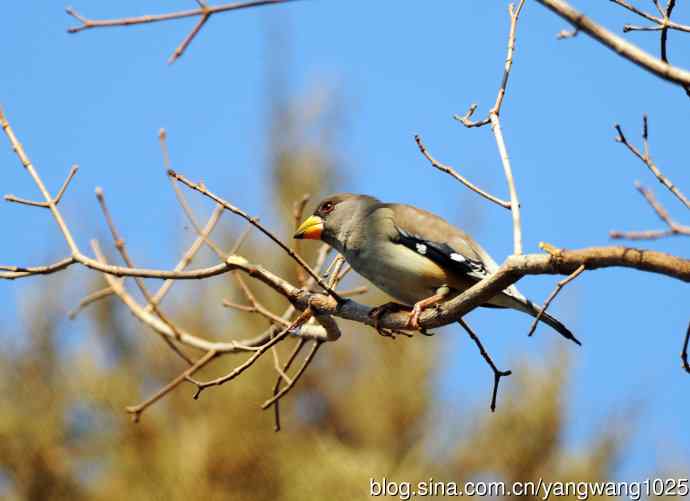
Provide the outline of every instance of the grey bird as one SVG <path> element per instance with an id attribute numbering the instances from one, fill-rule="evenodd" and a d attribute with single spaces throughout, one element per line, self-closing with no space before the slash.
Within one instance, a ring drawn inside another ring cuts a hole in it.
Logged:
<path id="1" fill-rule="evenodd" d="M 479 281 L 495 272 L 499 267 L 486 251 L 471 237 L 439 216 L 414 206 L 394 203 L 386 203 L 367 195 L 343 193 L 329 196 L 319 203 L 314 213 L 302 223 L 293 238 L 322 240 L 341 253 L 353 269 L 398 301 L 412 308 L 408 328 L 419 329 L 418 318 L 425 308 L 461 293 Z M 492 298 L 483 307 L 510 308 L 538 317 L 540 309 L 520 293 L 514 285 Z M 544 312 L 540 319 L 568 339 L 580 344 L 579 340 L 557 319 Z"/>

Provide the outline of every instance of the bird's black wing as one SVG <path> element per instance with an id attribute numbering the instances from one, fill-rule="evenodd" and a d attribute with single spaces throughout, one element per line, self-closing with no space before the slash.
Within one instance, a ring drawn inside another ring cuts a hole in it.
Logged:
<path id="1" fill-rule="evenodd" d="M 426 239 L 404 230 L 396 225 L 397 233 L 396 243 L 400 244 L 429 259 L 445 269 L 449 270 L 453 270 L 457 273 L 470 276 L 478 280 L 485 278 L 489 273 L 485 266 L 481 261 L 470 258 L 458 252 L 446 243 Z"/>

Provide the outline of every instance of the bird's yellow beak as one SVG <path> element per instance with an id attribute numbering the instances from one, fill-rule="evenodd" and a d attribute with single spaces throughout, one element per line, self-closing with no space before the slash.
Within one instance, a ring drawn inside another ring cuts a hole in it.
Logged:
<path id="1" fill-rule="evenodd" d="M 303 222 L 296 231 L 293 238 L 298 239 L 308 239 L 319 240 L 324 226 L 323 220 L 318 216 L 312 215 Z"/>

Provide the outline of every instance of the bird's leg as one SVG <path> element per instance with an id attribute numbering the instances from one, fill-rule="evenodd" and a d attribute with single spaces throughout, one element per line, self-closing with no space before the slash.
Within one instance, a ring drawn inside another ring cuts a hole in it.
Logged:
<path id="1" fill-rule="evenodd" d="M 376 307 L 372 309 L 369 313 L 369 317 L 374 320 L 374 327 L 379 334 L 385 337 L 394 337 L 393 335 L 380 327 L 380 317 L 385 314 L 391 312 L 395 312 L 409 309 L 409 307 L 395 302 L 389 302 L 382 305 Z"/>
<path id="2" fill-rule="evenodd" d="M 435 305 L 447 297 L 451 290 L 446 286 L 438 288 L 435 294 L 429 297 L 415 303 L 411 312 L 408 322 L 407 327 L 413 330 L 417 330 L 420 328 L 419 323 L 419 317 L 424 309 L 428 308 L 430 306 Z"/>

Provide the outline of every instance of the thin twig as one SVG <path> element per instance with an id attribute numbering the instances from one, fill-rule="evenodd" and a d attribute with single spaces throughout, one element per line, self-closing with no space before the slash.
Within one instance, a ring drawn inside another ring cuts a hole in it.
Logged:
<path id="1" fill-rule="evenodd" d="M 303 195 L 301 199 L 295 202 L 293 206 L 293 218 L 294 228 L 297 229 L 302 222 L 304 210 L 310 199 L 310 194 L 307 193 Z M 296 271 L 297 281 L 300 286 L 303 287 L 307 279 L 303 268 L 298 263 L 296 266 Z M 296 254 L 301 255 L 301 239 L 292 239 L 293 245 L 293 249 Z"/>
<path id="2" fill-rule="evenodd" d="M 226 299 L 223 300 L 223 305 L 227 307 L 238 309 L 246 312 L 257 313 L 266 318 L 270 321 L 282 325 L 289 325 L 289 322 L 286 321 L 281 317 L 275 314 L 258 301 L 238 271 L 234 275 L 242 290 L 245 296 L 250 303 L 249 305 L 240 305 L 232 302 Z"/>
<path id="3" fill-rule="evenodd" d="M 0 279 L 7 279 L 11 280 L 36 275 L 45 275 L 55 273 L 65 269 L 78 261 L 72 257 L 68 257 L 49 265 L 30 267 L 0 265 L 0 270 L 5 270 L 0 273 Z"/>
<path id="4" fill-rule="evenodd" d="M 206 225 L 201 231 L 191 246 L 178 263 L 174 270 L 181 271 L 187 267 L 194 257 L 207 241 L 211 232 L 213 231 L 220 219 L 224 211 L 222 207 L 217 206 L 212 213 Z M 145 308 L 150 311 L 154 305 L 158 305 L 163 299 L 175 282 L 175 280 L 170 279 L 165 281 L 156 293 L 152 298 L 149 305 Z"/>
<path id="5" fill-rule="evenodd" d="M 640 31 L 660 31 L 660 60 L 668 64 L 667 45 L 668 31 L 671 29 L 680 31 L 690 33 L 690 26 L 677 23 L 670 19 L 672 12 L 675 7 L 676 1 L 672 0 L 668 1 L 665 9 L 661 7 L 661 4 L 655 0 L 655 5 L 659 14 L 659 17 L 647 13 L 637 8 L 625 0 L 610 0 L 624 8 L 656 24 L 650 26 L 641 26 L 626 24 L 623 28 L 623 32 Z"/>
<path id="6" fill-rule="evenodd" d="M 124 240 L 119 233 L 105 201 L 103 190 L 99 186 L 96 189 L 96 196 L 113 239 L 116 248 L 127 266 L 133 269 L 134 263 L 126 248 Z M 176 340 L 180 339 L 181 335 L 178 329 L 172 321 L 164 314 L 153 300 L 142 278 L 135 278 L 136 284 L 155 314 L 171 329 Z M 181 358 L 190 365 L 193 365 L 192 360 L 185 354 L 166 336 L 160 335 L 166 344 Z"/>
<path id="7" fill-rule="evenodd" d="M 132 418 L 134 422 L 139 422 L 142 414 L 147 408 L 169 393 L 173 390 L 189 377 L 205 366 L 219 354 L 212 350 L 201 357 L 191 366 L 150 397 L 138 405 L 125 407 L 126 412 L 132 414 Z"/>
<path id="8" fill-rule="evenodd" d="M 187 48 L 209 19 L 211 17 L 206 6 L 201 8 L 206 12 L 201 15 L 198 21 L 188 35 L 183 40 L 174 51 L 168 60 L 168 64 L 174 63 L 178 58 L 182 56 Z"/>
<path id="9" fill-rule="evenodd" d="M 536 0 L 564 19 L 571 23 L 574 27 L 587 34 L 615 52 L 622 57 L 663 79 L 673 82 L 681 86 L 687 93 L 690 86 L 690 71 L 673 66 L 653 56 L 622 38 L 612 33 L 602 26 L 585 16 L 580 12 L 573 8 L 565 0 Z M 613 0 L 619 4 L 621 0 Z M 675 24 L 668 24 L 672 28 Z"/>
<path id="10" fill-rule="evenodd" d="M 270 399 L 266 400 L 261 406 L 264 410 L 276 403 L 292 389 L 305 371 L 313 360 L 319 348 L 324 342 L 319 340 L 313 342 L 312 348 L 305 358 L 302 364 L 296 373 L 291 379 L 287 385 L 281 389 L 278 393 L 273 395 Z"/>
<path id="11" fill-rule="evenodd" d="M 115 293 L 111 287 L 106 287 L 89 294 L 81 300 L 77 306 L 68 313 L 68 318 L 72 320 L 83 310 L 90 305 L 100 300 L 113 295 Z"/>
<path id="12" fill-rule="evenodd" d="M 23 147 L 15 135 L 0 106 L 0 124 L 22 165 L 35 183 L 44 199 L 74 258 L 81 261 L 79 258 L 79 249 L 58 208 L 55 200 L 50 194 L 41 178 L 30 160 Z"/>
<path id="13" fill-rule="evenodd" d="M 522 255 L 522 238 L 521 223 L 520 204 L 510 162 L 504 140 L 498 114 L 494 113 L 489 114 L 493 130 L 503 167 L 505 176 L 509 187 L 511 202 L 511 212 L 513 224 L 513 253 L 516 255 Z"/>
<path id="14" fill-rule="evenodd" d="M 202 232 L 182 257 L 175 269 L 177 271 L 185 269 L 203 245 L 207 236 L 212 232 L 224 211 L 223 207 L 216 207 L 213 212 Z M 91 304 L 114 293 L 113 289 L 109 287 L 90 294 L 81 300 L 77 307 L 70 311 L 68 315 L 70 319 L 74 319 L 82 310 Z M 150 303 L 144 308 L 148 311 L 152 311 L 154 305 L 158 305 L 169 291 L 175 282 L 175 279 L 167 279 L 161 286 L 151 299 Z M 242 243 L 242 236 L 238 242 Z"/>
<path id="15" fill-rule="evenodd" d="M 668 0 L 667 6 L 665 11 L 663 14 L 663 22 L 660 37 L 660 57 L 664 62 L 668 63 L 667 50 L 667 40 L 669 27 L 668 22 L 675 6 L 676 2 L 675 0 Z"/>
<path id="16" fill-rule="evenodd" d="M 71 181 L 78 171 L 78 167 L 75 163 L 71 168 L 63 184 L 54 198 L 53 201 L 55 205 L 59 204 L 65 192 Z M 3 196 L 6 201 L 36 207 L 49 208 L 49 204 L 44 201 L 34 201 L 17 197 L 11 194 Z"/>
<path id="17" fill-rule="evenodd" d="M 563 287 L 575 279 L 586 269 L 584 264 L 578 267 L 574 272 L 564 279 L 557 282 L 555 289 L 551 293 L 546 300 L 544 304 L 533 321 L 528 333 L 528 336 L 532 336 L 536 329 L 538 323 L 552 302 L 559 293 Z"/>
<path id="18" fill-rule="evenodd" d="M 522 238 L 520 205 L 511 166 L 500 123 L 499 116 L 506 92 L 513 60 L 513 55 L 515 47 L 517 23 L 525 1 L 521 0 L 516 9 L 513 4 L 509 4 L 510 27 L 507 51 L 502 79 L 495 103 L 485 119 L 475 122 L 470 119 L 477 107 L 474 103 L 463 117 L 455 115 L 455 119 L 459 121 L 468 128 L 479 127 L 490 123 L 496 142 L 510 194 L 510 206 L 513 223 L 513 251 L 516 256 L 522 254 Z"/>
<path id="19" fill-rule="evenodd" d="M 340 302 L 345 301 L 321 279 L 302 258 L 270 231 L 266 228 L 255 218 L 250 216 L 245 212 L 209 191 L 203 184 L 195 183 L 183 176 L 170 169 L 167 174 L 194 190 L 213 200 L 224 207 L 229 211 L 243 218 L 252 224 L 275 243 L 304 268 L 320 286 L 324 288 L 336 301 Z"/>
<path id="20" fill-rule="evenodd" d="M 686 235 L 690 236 L 690 226 L 685 226 L 673 221 L 666 210 L 656 199 L 651 190 L 644 187 L 636 181 L 635 187 L 643 196 L 658 216 L 669 228 L 662 230 L 628 231 L 619 231 L 615 230 L 610 232 L 609 236 L 614 239 L 646 240 L 653 239 L 657 239 L 675 235 Z"/>
<path id="21" fill-rule="evenodd" d="M 175 62 L 184 52 L 209 19 L 215 14 L 248 8 L 286 3 L 295 0 L 256 0 L 236 2 L 215 6 L 210 6 L 204 1 L 196 0 L 200 8 L 156 15 L 148 15 L 115 19 L 97 20 L 88 19 L 71 7 L 66 8 L 66 13 L 78 21 L 80 25 L 68 28 L 68 33 L 75 33 L 94 28 L 126 26 L 152 23 L 192 17 L 200 18 L 191 31 L 177 47 L 169 59 L 169 63 Z"/>
<path id="22" fill-rule="evenodd" d="M 287 372 L 298 355 L 307 342 L 305 338 L 300 338 L 296 343 L 294 348 L 284 365 L 282 369 L 283 374 Z M 279 432 L 281 429 L 280 414 L 280 401 L 276 400 L 274 407 L 274 431 Z M 274 396 L 278 394 L 283 377 L 280 374 L 277 378 L 273 388 L 273 394 Z"/>
<path id="23" fill-rule="evenodd" d="M 690 342 L 690 322 L 688 328 L 685 335 L 682 352 L 681 353 L 681 358 L 684 370 L 690 375 L 690 364 L 688 360 L 688 350 Z"/>
<path id="24" fill-rule="evenodd" d="M 646 113 L 643 117 L 643 152 L 628 141 L 619 124 L 613 124 L 618 134 L 615 140 L 623 144 L 631 152 L 644 163 L 659 181 L 662 184 L 668 189 L 684 204 L 686 208 L 690 209 L 690 200 L 663 174 L 650 157 L 648 146 L 648 119 Z"/>
<path id="25" fill-rule="evenodd" d="M 180 341 L 188 346 L 205 352 L 214 350 L 220 354 L 246 352 L 255 352 L 269 340 L 275 331 L 275 327 L 271 327 L 257 336 L 242 341 L 214 342 L 193 335 L 180 329 L 181 336 Z M 169 327 L 158 318 L 139 305 L 124 289 L 121 280 L 109 275 L 105 275 L 105 279 L 114 291 L 135 317 L 161 334 L 168 336 L 172 338 L 173 334 Z M 301 337 L 316 339 L 326 339 L 322 329 L 313 329 L 308 326 L 302 326 L 300 333 Z M 106 262 L 105 257 L 97 241 L 93 240 L 91 244 L 98 261 Z"/>
<path id="26" fill-rule="evenodd" d="M 450 175 L 459 181 L 468 188 L 478 194 L 504 208 L 510 209 L 510 202 L 498 198 L 483 190 L 472 183 L 461 175 L 451 167 L 441 163 L 434 158 L 429 152 L 423 143 L 419 135 L 415 135 L 414 137 L 420 151 L 423 155 L 431 164 L 435 168 Z"/>
<path id="27" fill-rule="evenodd" d="M 207 381 L 197 381 L 190 377 L 184 378 L 197 386 L 197 390 L 193 398 L 198 399 L 202 391 L 209 387 L 221 385 L 234 379 L 250 367 L 269 349 L 286 338 L 291 332 L 299 327 L 307 321 L 312 315 L 311 309 L 306 309 L 300 316 L 276 335 L 257 349 L 250 358 L 226 375 Z"/>
<path id="28" fill-rule="evenodd" d="M 183 193 L 180 189 L 177 182 L 173 178 L 169 177 L 170 182 L 176 197 L 188 220 L 194 229 L 197 235 L 201 235 L 202 232 L 192 210 Z M 161 128 L 158 135 L 163 159 L 164 166 L 167 173 L 171 168 L 171 164 L 169 150 L 167 143 L 167 133 L 165 129 Z M 226 256 L 217 244 L 214 243 L 207 235 L 204 240 L 209 247 L 222 261 Z M 223 208 L 220 204 L 216 206 Z"/>
<path id="29" fill-rule="evenodd" d="M 483 345 L 477 335 L 472 330 L 465 320 L 461 318 L 458 321 L 474 342 L 478 348 L 482 357 L 483 357 L 494 373 L 494 380 L 490 408 L 492 412 L 495 412 L 498 388 L 501 378 L 511 375 L 513 371 L 502 371 L 497 368 L 490 356 L 485 350 Z"/>
<path id="30" fill-rule="evenodd" d="M 612 2 L 636 14 L 641 17 L 658 24 L 660 23 L 660 19 L 639 9 L 632 4 L 624 0 L 609 0 Z"/>

